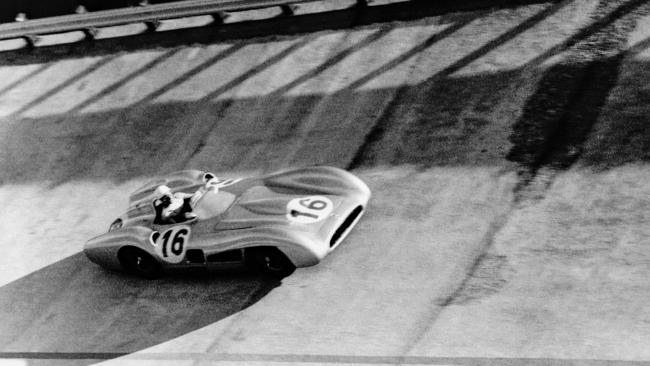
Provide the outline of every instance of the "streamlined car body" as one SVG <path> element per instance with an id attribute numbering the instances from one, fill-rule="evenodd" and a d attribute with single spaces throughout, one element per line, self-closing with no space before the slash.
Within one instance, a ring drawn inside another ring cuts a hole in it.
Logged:
<path id="1" fill-rule="evenodd" d="M 245 265 L 257 270 L 280 276 L 289 275 L 295 268 L 315 265 L 338 246 L 363 214 L 370 197 L 368 185 L 352 174 L 336 167 L 316 166 L 284 171 L 254 178 L 221 179 L 210 173 L 197 170 L 179 171 L 149 182 L 131 194 L 127 211 L 111 224 L 108 232 L 89 240 L 84 247 L 84 252 L 90 260 L 108 269 L 125 270 L 149 278 L 155 278 L 167 272 L 200 268 L 209 269 Z M 174 192 L 191 194 L 192 219 L 172 224 L 156 224 L 154 204 L 156 188 L 164 184 Z"/>

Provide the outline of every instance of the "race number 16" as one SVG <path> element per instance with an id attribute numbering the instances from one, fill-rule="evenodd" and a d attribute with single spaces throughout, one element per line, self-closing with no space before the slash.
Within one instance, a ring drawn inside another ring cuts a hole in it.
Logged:
<path id="1" fill-rule="evenodd" d="M 178 263 L 182 261 L 185 255 L 190 229 L 188 226 L 175 226 L 156 236 L 154 240 L 156 253 L 165 261 L 171 263 Z"/>
<path id="2" fill-rule="evenodd" d="M 290 222 L 309 223 L 317 222 L 323 220 L 331 214 L 333 207 L 333 203 L 329 198 L 322 196 L 309 196 L 311 197 L 297 198 L 290 201 L 287 206 L 287 218 Z"/>

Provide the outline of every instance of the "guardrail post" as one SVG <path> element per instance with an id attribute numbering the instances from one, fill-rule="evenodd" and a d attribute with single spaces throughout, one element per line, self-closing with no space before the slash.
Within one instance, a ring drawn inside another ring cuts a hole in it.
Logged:
<path id="1" fill-rule="evenodd" d="M 161 23 L 159 20 L 152 20 L 154 21 L 149 21 L 145 22 L 146 27 L 148 32 L 154 32 L 160 27 Z"/>
<path id="2" fill-rule="evenodd" d="M 29 19 L 24 11 L 16 15 L 16 22 L 0 24 L 0 39 L 24 39 L 29 47 L 35 46 L 39 36 L 53 34 L 83 31 L 87 39 L 94 40 L 103 28 L 131 24 L 145 24 L 148 31 L 157 31 L 164 20 L 203 15 L 212 15 L 215 24 L 223 23 L 231 12 L 247 11 L 252 9 L 271 8 L 280 9 L 283 16 L 291 16 L 299 13 L 299 4 L 319 0 L 204 0 L 164 1 L 166 4 L 150 4 L 148 0 L 123 0 L 132 6 L 108 10 L 88 11 L 85 5 L 76 7 L 76 14 L 71 11 L 70 14 L 35 20 Z M 365 5 L 372 0 L 354 0 L 353 4 Z M 74 0 L 78 4 L 87 0 Z"/>
<path id="3" fill-rule="evenodd" d="M 30 48 L 34 48 L 39 38 L 35 35 L 29 35 L 29 34 L 22 37 L 21 37 L 25 42 L 27 47 Z M 17 22 L 22 22 L 27 20 L 28 19 L 26 15 L 26 13 L 21 12 L 16 15 L 15 20 Z"/>
<path id="4" fill-rule="evenodd" d="M 149 21 L 145 22 L 146 28 L 147 28 L 147 32 L 154 32 L 158 29 L 161 24 L 162 23 L 158 20 L 151 20 L 153 21 Z M 149 4 L 149 0 L 141 0 L 138 5 L 141 6 L 148 6 Z"/>
<path id="5" fill-rule="evenodd" d="M 97 28 L 95 27 L 90 27 L 82 30 L 84 34 L 86 40 L 91 41 L 95 40 L 95 38 L 99 32 Z M 79 5 L 75 10 L 76 15 L 77 14 L 83 14 L 88 12 L 84 5 Z"/>
<path id="6" fill-rule="evenodd" d="M 228 17 L 230 17 L 230 14 L 224 11 L 220 11 L 212 14 L 211 15 L 213 19 L 213 25 L 223 25 Z"/>
<path id="7" fill-rule="evenodd" d="M 280 7 L 282 11 L 282 15 L 285 16 L 293 16 L 298 8 L 298 6 L 293 4 L 284 4 L 286 5 L 281 5 Z"/>

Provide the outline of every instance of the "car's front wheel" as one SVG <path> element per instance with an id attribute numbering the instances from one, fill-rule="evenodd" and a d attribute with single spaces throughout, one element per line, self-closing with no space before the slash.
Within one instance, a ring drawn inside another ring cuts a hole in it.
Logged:
<path id="1" fill-rule="evenodd" d="M 122 249 L 118 255 L 120 262 L 127 271 L 134 274 L 145 278 L 152 279 L 158 278 L 162 276 L 162 269 L 160 265 L 151 255 L 140 249 L 133 247 L 127 247 Z"/>
<path id="2" fill-rule="evenodd" d="M 253 271 L 270 275 L 276 277 L 285 277 L 291 274 L 295 271 L 296 267 L 278 248 L 272 247 L 249 248 L 246 253 L 246 261 L 248 265 Z"/>

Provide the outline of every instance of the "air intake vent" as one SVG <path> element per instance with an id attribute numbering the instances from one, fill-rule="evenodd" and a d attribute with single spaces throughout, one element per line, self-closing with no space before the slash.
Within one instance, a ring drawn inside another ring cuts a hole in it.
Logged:
<path id="1" fill-rule="evenodd" d="M 335 246 L 338 242 L 344 235 L 350 227 L 356 220 L 363 210 L 363 206 L 357 206 L 337 229 L 332 237 L 330 241 L 330 247 Z"/>

